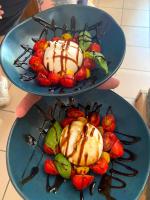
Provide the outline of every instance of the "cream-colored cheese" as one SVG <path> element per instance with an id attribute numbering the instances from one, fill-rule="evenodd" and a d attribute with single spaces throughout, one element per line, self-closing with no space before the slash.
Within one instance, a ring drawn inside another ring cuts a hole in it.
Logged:
<path id="1" fill-rule="evenodd" d="M 77 43 L 70 41 L 71 42 L 60 40 L 58 41 L 49 41 L 49 47 L 46 48 L 44 56 L 44 64 L 45 66 L 49 71 L 53 71 L 57 73 L 60 72 L 66 72 L 71 70 L 73 73 L 77 72 L 78 68 L 82 65 L 83 57 L 82 51 Z"/>
<path id="2" fill-rule="evenodd" d="M 103 147 L 103 140 L 100 132 L 97 128 L 90 124 L 83 121 L 74 121 L 69 127 L 69 125 L 64 128 L 61 135 L 60 144 L 61 153 L 67 157 L 70 162 L 76 165 L 84 166 L 88 166 L 97 162 L 99 159 L 102 153 Z"/>

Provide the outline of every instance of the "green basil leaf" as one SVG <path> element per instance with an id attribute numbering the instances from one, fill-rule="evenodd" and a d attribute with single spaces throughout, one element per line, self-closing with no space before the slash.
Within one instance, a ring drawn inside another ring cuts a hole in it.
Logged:
<path id="1" fill-rule="evenodd" d="M 107 75 L 109 73 L 108 68 L 107 61 L 102 57 L 97 57 L 96 60 L 99 65 L 104 71 Z"/>
<path id="2" fill-rule="evenodd" d="M 82 31 L 84 32 L 80 32 L 79 37 L 79 45 L 82 50 L 82 51 L 86 51 L 90 46 L 92 42 L 92 38 L 90 33 L 87 31 Z"/>
<path id="3" fill-rule="evenodd" d="M 59 123 L 59 122 L 56 121 L 53 125 L 49 130 L 46 136 L 45 140 L 45 144 L 53 150 L 57 149 L 56 148 L 59 144 L 60 139 L 61 135 L 62 129 Z"/>
<path id="4" fill-rule="evenodd" d="M 65 158 L 67 157 L 65 157 L 60 153 L 56 155 L 55 158 L 54 162 L 59 173 L 63 178 L 68 179 L 70 178 L 71 172 L 71 166 L 70 162 Z"/>

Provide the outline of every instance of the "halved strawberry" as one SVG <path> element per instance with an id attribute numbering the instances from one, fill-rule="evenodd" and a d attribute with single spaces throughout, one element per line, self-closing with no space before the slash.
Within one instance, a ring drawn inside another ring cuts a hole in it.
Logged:
<path id="1" fill-rule="evenodd" d="M 31 69 L 37 72 L 38 72 L 44 69 L 44 64 L 43 66 L 42 62 L 41 58 L 40 58 L 36 56 L 32 56 L 29 60 L 30 67 L 33 68 Z"/>
<path id="2" fill-rule="evenodd" d="M 50 155 L 54 155 L 60 152 L 60 148 L 58 147 L 54 150 L 50 148 L 47 144 L 44 144 L 43 147 L 44 152 Z"/>
<path id="3" fill-rule="evenodd" d="M 93 69 L 96 65 L 95 61 L 93 59 L 89 58 L 84 58 L 83 63 L 82 65 L 86 68 L 91 69 Z"/>
<path id="4" fill-rule="evenodd" d="M 89 123 L 90 123 L 96 127 L 98 127 L 100 124 L 100 116 L 98 112 L 91 112 L 90 114 L 89 112 L 88 120 L 89 118 Z"/>
<path id="5" fill-rule="evenodd" d="M 50 72 L 48 78 L 51 82 L 53 86 L 54 85 L 57 85 L 60 81 L 60 75 L 59 74 L 54 72 Z"/>
<path id="6" fill-rule="evenodd" d="M 89 48 L 90 51 L 99 52 L 101 52 L 101 46 L 97 43 L 92 43 Z"/>
<path id="7" fill-rule="evenodd" d="M 109 166 L 106 160 L 102 157 L 101 157 L 96 164 L 90 166 L 90 168 L 94 173 L 102 175 L 106 173 L 109 167 Z"/>
<path id="8" fill-rule="evenodd" d="M 116 126 L 116 122 L 115 118 L 113 114 L 108 114 L 104 116 L 102 120 L 102 126 L 105 131 L 108 131 L 113 132 L 115 130 Z"/>
<path id="9" fill-rule="evenodd" d="M 74 121 L 75 121 L 75 118 L 71 117 L 67 117 L 61 121 L 61 124 L 62 128 L 63 128 L 70 124 Z"/>
<path id="10" fill-rule="evenodd" d="M 69 108 L 67 111 L 67 116 L 70 118 L 76 118 L 81 117 L 85 117 L 85 113 L 79 109 L 77 108 Z"/>
<path id="11" fill-rule="evenodd" d="M 44 166 L 44 170 L 46 174 L 54 175 L 58 175 L 59 174 L 57 169 L 53 161 L 49 159 L 47 159 L 46 161 L 45 159 Z"/>
<path id="12" fill-rule="evenodd" d="M 39 50 L 37 49 L 45 50 L 47 48 L 48 44 L 49 43 L 45 40 L 47 39 L 41 39 L 35 43 L 33 49 L 35 51 Z"/>
<path id="13" fill-rule="evenodd" d="M 110 152 L 110 157 L 113 159 L 115 159 L 123 156 L 124 154 L 124 150 L 123 145 L 119 140 L 119 138 L 113 145 Z"/>
<path id="14" fill-rule="evenodd" d="M 39 72 L 36 79 L 37 79 L 38 83 L 42 86 L 50 86 L 51 84 L 51 82 L 45 74 L 41 72 Z"/>
<path id="15" fill-rule="evenodd" d="M 94 176 L 88 175 L 76 175 L 72 177 L 72 182 L 76 189 L 79 190 L 83 190 L 89 186 L 94 180 Z"/>
<path id="16" fill-rule="evenodd" d="M 77 81 L 81 81 L 86 79 L 86 68 L 82 67 L 76 72 L 75 77 L 76 82 Z"/>
<path id="17" fill-rule="evenodd" d="M 37 49 L 37 51 L 33 54 L 38 57 L 42 60 L 43 60 L 45 51 L 41 49 Z"/>
<path id="18" fill-rule="evenodd" d="M 76 82 L 75 81 L 74 76 L 72 75 L 65 75 L 61 77 L 60 82 L 60 83 L 63 87 L 70 88 L 74 87 Z"/>
<path id="19" fill-rule="evenodd" d="M 105 132 L 103 135 L 103 151 L 107 151 L 106 152 L 111 150 L 111 149 L 114 144 L 118 139 L 116 135 L 114 133 L 110 132 Z"/>

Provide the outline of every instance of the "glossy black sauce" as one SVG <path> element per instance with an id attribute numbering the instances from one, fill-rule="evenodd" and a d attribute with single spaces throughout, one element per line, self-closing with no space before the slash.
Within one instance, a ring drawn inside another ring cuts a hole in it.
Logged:
<path id="1" fill-rule="evenodd" d="M 80 200 L 84 200 L 84 198 L 83 191 L 80 191 Z"/>
<path id="2" fill-rule="evenodd" d="M 24 137 L 27 144 L 28 144 L 32 146 L 36 145 L 37 144 L 37 140 L 31 135 L 30 134 L 26 134 Z"/>
<path id="3" fill-rule="evenodd" d="M 89 187 L 89 191 L 90 195 L 93 195 L 96 184 L 96 182 L 93 182 Z"/>
<path id="4" fill-rule="evenodd" d="M 56 193 L 60 187 L 64 182 L 64 179 L 60 176 L 56 176 L 54 184 L 51 186 L 49 183 L 50 176 L 48 175 L 47 174 L 46 187 L 46 191 L 48 192 L 52 192 Z"/>

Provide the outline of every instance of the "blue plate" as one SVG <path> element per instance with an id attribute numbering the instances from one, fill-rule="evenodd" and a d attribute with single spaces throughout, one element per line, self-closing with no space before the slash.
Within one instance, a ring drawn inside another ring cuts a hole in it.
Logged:
<path id="1" fill-rule="evenodd" d="M 91 92 L 85 93 L 74 98 L 70 98 L 70 100 L 66 97 L 61 98 L 61 99 L 44 97 L 39 103 L 30 110 L 26 117 L 22 119 L 17 119 L 13 126 L 8 142 L 7 151 L 7 165 L 10 178 L 16 189 L 23 198 L 27 200 L 66 200 L 70 199 L 75 200 L 79 200 L 79 192 L 74 189 L 70 181 L 65 182 L 59 189 L 56 194 L 46 192 L 46 175 L 43 171 L 43 163 L 46 158 L 46 155 L 42 156 L 42 152 L 40 148 L 43 140 L 43 129 L 46 130 L 50 124 L 48 120 L 43 126 L 45 111 L 47 114 L 51 106 L 54 107 L 56 101 L 59 105 L 68 104 L 68 102 L 72 102 L 76 104 L 89 105 L 93 106 L 94 102 L 102 105 L 100 112 L 101 116 L 105 114 L 108 106 L 111 106 L 117 120 L 117 131 L 129 135 L 128 137 L 118 134 L 118 137 L 122 140 L 128 141 L 124 147 L 136 154 L 134 161 L 119 161 L 121 163 L 131 167 L 128 171 L 122 164 L 114 163 L 114 169 L 131 175 L 129 176 L 124 176 L 120 174 L 113 174 L 117 179 L 113 180 L 112 185 L 119 186 L 123 184 L 116 180 L 119 179 L 123 180 L 127 186 L 121 189 L 111 188 L 111 196 L 118 200 L 137 200 L 143 190 L 149 173 L 150 165 L 150 138 L 148 130 L 142 119 L 135 109 L 121 97 L 110 91 L 104 91 L 94 90 Z M 85 200 L 89 200 L 106 199 L 103 195 L 99 193 L 97 189 L 101 178 L 100 176 L 96 176 L 96 184 L 94 193 L 91 197 L 87 188 L 84 192 L 84 196 Z M 26 177 L 30 174 L 32 168 L 38 165 L 39 171 L 37 175 L 27 183 L 23 185 L 21 183 L 22 179 Z M 25 135 L 29 135 L 38 140 L 38 145 L 33 146 L 26 143 L 25 139 Z M 55 111 L 55 118 L 59 118 L 59 110 L 63 111 L 57 107 Z M 50 183 L 54 183 L 54 177 L 50 177 Z M 135 143 L 131 142 L 136 138 Z M 124 155 L 126 159 L 129 155 Z M 62 117 L 63 112 L 61 114 Z"/>
<path id="2" fill-rule="evenodd" d="M 91 31 L 93 38 L 97 32 L 97 39 L 100 43 L 102 47 L 103 52 L 102 52 L 105 56 L 109 66 L 109 74 L 106 75 L 98 66 L 92 72 L 92 76 L 87 80 L 81 82 L 71 89 L 54 88 L 40 87 L 37 83 L 34 78 L 34 74 L 29 70 L 23 70 L 22 68 L 14 66 L 14 61 L 23 53 L 25 49 L 20 46 L 23 45 L 27 45 L 33 47 L 34 43 L 32 38 L 36 39 L 40 37 L 39 36 L 43 28 L 44 27 L 31 18 L 22 23 L 15 27 L 8 33 L 3 41 L 1 48 L 1 62 L 3 69 L 8 77 L 15 85 L 24 90 L 28 92 L 44 96 L 57 96 L 72 95 L 81 93 L 94 88 L 98 86 L 104 82 L 114 74 L 117 70 L 121 64 L 124 56 L 125 50 L 125 38 L 123 32 L 120 27 L 115 21 L 112 17 L 105 12 L 99 9 L 91 7 L 79 5 L 63 5 L 45 11 L 35 16 L 40 18 L 50 23 L 51 23 L 54 18 L 56 26 L 62 27 L 65 23 L 69 30 L 70 26 L 70 22 L 72 17 L 74 16 L 76 20 L 76 30 L 84 30 L 86 23 L 87 27 L 86 28 Z M 28 77 L 30 76 L 32 80 L 28 81 L 24 81 Z M 60 30 L 58 29 L 56 34 L 61 35 Z M 49 36 L 52 37 L 53 36 L 52 32 L 49 32 Z M 24 66 L 22 67 L 28 68 L 28 64 Z M 27 51 L 25 57 L 29 55 Z M 28 63 L 28 60 L 26 62 Z M 24 76 L 21 75 L 24 74 Z M 19 78 L 22 77 L 22 79 Z"/>

